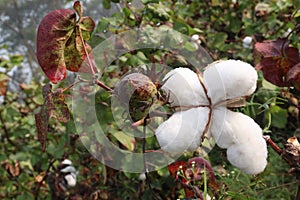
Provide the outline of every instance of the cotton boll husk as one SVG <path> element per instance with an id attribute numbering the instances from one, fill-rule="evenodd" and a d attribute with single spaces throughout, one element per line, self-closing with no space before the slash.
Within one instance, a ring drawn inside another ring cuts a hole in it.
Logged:
<path id="1" fill-rule="evenodd" d="M 248 174 L 257 174 L 263 172 L 267 164 L 267 158 L 265 154 L 264 149 L 261 149 L 260 146 L 255 143 L 254 144 L 248 143 L 243 143 L 239 144 L 235 144 L 231 146 L 227 149 L 227 158 L 231 164 L 239 168 Z"/>
<path id="2" fill-rule="evenodd" d="M 218 61 L 211 64 L 206 68 L 203 74 L 204 83 L 208 91 L 208 96 L 212 98 L 212 103 L 214 104 L 227 99 L 231 99 L 243 96 L 247 96 L 251 94 L 255 91 L 256 87 L 257 77 L 257 73 L 255 69 L 250 64 L 237 60 L 227 60 L 225 61 Z"/>
<path id="3" fill-rule="evenodd" d="M 222 148 L 227 148 L 234 144 L 243 143 L 247 142 L 252 141 L 252 143 L 260 143 L 267 144 L 263 138 L 262 134 L 262 130 L 258 124 L 254 120 L 248 116 L 238 112 L 234 112 L 222 106 L 223 107 L 218 107 L 214 109 L 213 114 L 211 126 L 211 133 L 215 140 L 218 146 Z M 266 146 L 265 149 L 266 152 Z"/>
<path id="4" fill-rule="evenodd" d="M 166 75 L 163 80 L 166 81 L 162 87 L 163 90 L 168 94 L 169 94 L 169 101 L 171 104 L 171 106 L 188 106 L 207 105 L 208 103 L 203 88 L 200 83 L 196 73 L 195 73 L 191 70 L 187 68 L 177 68 L 173 70 L 172 70 L 168 73 Z"/>
<path id="5" fill-rule="evenodd" d="M 200 107 L 198 108 L 194 108 L 184 111 L 179 111 L 175 113 L 167 120 L 160 125 L 156 130 L 155 134 L 158 141 L 162 149 L 168 152 L 173 153 L 181 153 L 186 150 L 190 151 L 194 151 L 198 148 L 200 144 L 200 140 L 208 120 L 209 108 L 205 107 Z"/>

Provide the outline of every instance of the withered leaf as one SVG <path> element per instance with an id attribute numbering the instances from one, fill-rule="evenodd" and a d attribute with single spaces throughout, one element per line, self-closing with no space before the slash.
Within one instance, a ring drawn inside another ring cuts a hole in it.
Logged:
<path id="1" fill-rule="evenodd" d="M 55 118 L 59 121 L 63 123 L 67 123 L 70 119 L 70 113 L 67 105 L 65 102 L 65 97 L 61 89 L 58 89 L 54 92 L 52 92 L 52 88 L 50 84 L 48 84 L 43 87 L 43 90 L 44 104 L 42 105 L 39 113 L 35 114 L 36 128 L 37 126 L 38 135 L 38 139 L 40 142 L 42 146 L 42 150 L 45 151 L 46 147 L 46 143 L 48 132 L 48 128 L 50 116 Z"/>
<path id="2" fill-rule="evenodd" d="M 21 169 L 20 167 L 20 163 L 17 161 L 15 161 L 14 165 L 12 164 L 7 160 L 6 160 L 1 163 L 4 168 L 10 175 L 10 176 L 15 177 L 19 176 L 20 174 Z"/>

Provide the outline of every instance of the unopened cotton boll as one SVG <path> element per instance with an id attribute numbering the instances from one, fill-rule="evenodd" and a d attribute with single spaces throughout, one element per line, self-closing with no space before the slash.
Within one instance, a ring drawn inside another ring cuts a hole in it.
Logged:
<path id="1" fill-rule="evenodd" d="M 236 60 L 228 60 L 224 61 L 218 61 L 211 64 L 204 70 L 203 76 L 204 82 L 208 91 L 208 96 L 212 99 L 212 103 L 215 104 L 222 101 L 229 99 L 233 99 L 238 97 L 247 96 L 251 94 L 255 91 L 256 87 L 257 77 L 258 79 L 257 73 L 253 66 L 249 64 L 242 61 Z"/>
<path id="2" fill-rule="evenodd" d="M 166 81 L 162 87 L 162 88 L 169 96 L 169 101 L 171 104 L 171 106 L 195 106 L 203 104 L 207 105 L 209 103 L 208 102 L 205 96 L 203 88 L 200 83 L 196 73 L 195 73 L 191 70 L 187 68 L 177 68 L 173 70 L 172 70 L 165 76 L 163 80 Z"/>
<path id="3" fill-rule="evenodd" d="M 185 111 L 180 111 L 175 113 L 167 120 L 160 125 L 156 130 L 155 134 L 158 141 L 162 149 L 168 152 L 173 153 L 181 153 L 186 150 L 191 151 L 195 151 L 200 145 L 200 141 L 208 119 L 209 109 L 206 107 L 201 107 L 197 108 L 193 108 Z"/>
<path id="4" fill-rule="evenodd" d="M 239 168 L 248 174 L 257 174 L 263 172 L 267 164 L 267 160 L 264 152 L 260 148 L 255 145 L 253 145 L 245 143 L 240 143 L 242 144 L 235 144 L 231 146 L 227 149 L 227 158 L 231 164 Z"/>

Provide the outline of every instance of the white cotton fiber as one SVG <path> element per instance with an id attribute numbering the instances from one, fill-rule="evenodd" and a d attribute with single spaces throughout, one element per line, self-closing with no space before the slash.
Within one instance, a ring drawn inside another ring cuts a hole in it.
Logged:
<path id="1" fill-rule="evenodd" d="M 200 139 L 206 125 L 208 118 L 209 109 L 205 107 L 201 107 L 197 108 L 193 108 L 185 111 L 180 111 L 175 113 L 167 120 L 160 125 L 156 130 L 155 134 L 158 141 L 162 149 L 168 152 L 173 153 L 181 153 L 185 151 L 185 150 L 190 151 L 195 151 L 200 145 Z"/>
<path id="2" fill-rule="evenodd" d="M 211 133 L 215 140 L 218 146 L 222 148 L 227 148 L 231 145 L 237 143 L 243 143 L 252 140 L 256 142 L 260 142 L 262 141 L 265 143 L 262 137 L 262 130 L 258 124 L 254 120 L 248 116 L 238 112 L 234 112 L 224 107 L 218 107 L 213 110 L 213 116 L 211 126 Z"/>
<path id="3" fill-rule="evenodd" d="M 227 148 L 227 157 L 231 164 L 241 169 L 246 173 L 251 174 L 255 174 L 259 173 L 263 171 L 267 163 L 267 146 L 262 134 L 262 129 L 258 126 L 253 119 L 241 113 L 231 111 L 224 107 L 219 107 L 214 109 L 212 122 L 211 127 L 211 133 L 215 140 L 217 145 L 223 148 Z"/>
<path id="4" fill-rule="evenodd" d="M 257 77 L 257 73 L 255 69 L 250 64 L 237 60 L 228 60 L 224 61 L 218 61 L 211 64 L 206 68 L 203 74 L 203 78 L 208 91 L 208 95 L 212 98 L 213 105 L 219 102 L 227 99 L 231 99 L 243 96 L 247 96 L 251 94 L 255 91 L 256 87 Z"/>
<path id="5" fill-rule="evenodd" d="M 200 83 L 196 73 L 195 73 L 191 70 L 187 68 L 177 68 L 173 70 L 172 70 L 165 76 L 163 80 L 166 81 L 162 88 L 164 90 L 169 94 L 169 101 L 171 104 L 171 106 L 191 106 L 204 105 L 202 104 L 208 105 L 207 101 L 203 88 Z"/>
<path id="6" fill-rule="evenodd" d="M 69 174 L 64 177 L 68 185 L 68 186 L 73 187 L 76 185 L 76 177 L 77 179 L 76 174 L 72 173 L 70 174 Z"/>
<path id="7" fill-rule="evenodd" d="M 231 164 L 239 168 L 248 174 L 257 174 L 263 172 L 267 164 L 267 157 L 265 153 L 264 147 L 259 146 L 255 143 L 242 143 L 238 144 L 235 144 L 231 146 L 227 149 L 227 158 Z"/>

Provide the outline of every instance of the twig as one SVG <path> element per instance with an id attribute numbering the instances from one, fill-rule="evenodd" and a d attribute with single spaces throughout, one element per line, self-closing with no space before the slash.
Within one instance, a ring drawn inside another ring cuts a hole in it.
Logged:
<path id="1" fill-rule="evenodd" d="M 84 52 L 86 56 L 88 62 L 88 66 L 89 65 L 93 75 L 93 77 L 96 73 L 95 72 L 91 61 L 89 55 L 87 51 L 85 42 L 83 38 L 81 30 L 79 24 L 76 24 L 77 29 L 78 28 L 80 39 L 82 43 L 84 50 Z"/>
<path id="2" fill-rule="evenodd" d="M 48 175 L 48 173 L 50 170 L 50 169 L 56 160 L 55 158 L 54 160 L 50 162 L 46 170 L 45 174 L 42 179 L 39 183 L 35 191 L 34 190 L 34 194 L 35 200 L 38 200 L 38 195 L 43 182 L 44 182 Z"/>
<path id="3" fill-rule="evenodd" d="M 160 200 L 161 198 L 155 194 L 152 187 L 150 178 L 148 172 L 147 166 L 147 162 L 145 158 L 146 148 L 146 130 L 147 120 L 147 116 L 144 120 L 143 125 L 143 132 L 142 149 L 143 156 L 144 172 L 146 177 L 146 181 L 153 197 L 154 197 L 154 199 Z"/>
<path id="4" fill-rule="evenodd" d="M 112 89 L 106 85 L 102 82 L 97 79 L 96 82 L 96 84 L 107 91 L 112 93 L 113 91 L 113 89 Z"/>
<path id="5" fill-rule="evenodd" d="M 202 143 L 204 141 L 206 133 L 207 133 L 210 126 L 211 121 L 212 117 L 213 107 L 211 98 L 208 96 L 208 92 L 206 86 L 205 87 L 204 81 L 198 69 L 196 69 L 196 73 L 200 83 L 203 89 L 209 104 L 208 106 L 209 110 L 208 120 L 206 124 L 205 128 L 201 136 Z"/>
<path id="6" fill-rule="evenodd" d="M 282 156 L 283 150 L 271 139 L 269 135 L 263 136 L 264 140 L 265 139 L 269 146 L 270 145 L 277 153 L 277 154 L 281 156 L 281 158 L 285 160 L 287 164 L 291 167 L 293 167 L 293 165 L 289 159 L 285 156 Z"/>

